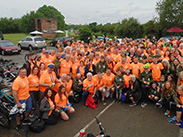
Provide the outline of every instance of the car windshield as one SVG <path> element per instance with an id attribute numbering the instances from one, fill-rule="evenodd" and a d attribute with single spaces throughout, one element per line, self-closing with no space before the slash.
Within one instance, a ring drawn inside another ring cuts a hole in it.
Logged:
<path id="1" fill-rule="evenodd" d="M 34 41 L 44 41 L 44 39 L 42 38 L 35 38 Z"/>
<path id="2" fill-rule="evenodd" d="M 1 41 L 0 46 L 4 47 L 11 46 L 15 45 L 11 42 L 2 42 Z"/>

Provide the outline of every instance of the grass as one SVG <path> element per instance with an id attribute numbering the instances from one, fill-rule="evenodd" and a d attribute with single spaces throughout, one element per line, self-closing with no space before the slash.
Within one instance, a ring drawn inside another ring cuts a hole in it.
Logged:
<path id="1" fill-rule="evenodd" d="M 16 45 L 18 44 L 18 42 L 27 36 L 29 36 L 29 34 L 19 33 L 12 33 L 8 34 L 3 34 L 5 40 L 10 40 L 12 42 Z"/>

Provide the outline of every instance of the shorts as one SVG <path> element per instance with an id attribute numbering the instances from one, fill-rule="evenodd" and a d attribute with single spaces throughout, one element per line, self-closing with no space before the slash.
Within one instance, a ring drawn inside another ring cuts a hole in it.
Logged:
<path id="1" fill-rule="evenodd" d="M 122 90 L 116 89 L 116 93 L 122 94 Z"/>
<path id="2" fill-rule="evenodd" d="M 30 95 L 27 99 L 23 100 L 19 100 L 20 104 L 26 103 L 26 110 L 27 112 L 31 112 L 32 108 L 32 100 Z M 16 105 L 16 102 L 15 103 Z"/>
<path id="3" fill-rule="evenodd" d="M 58 109 L 60 113 L 67 111 L 69 109 L 63 108 L 59 108 L 61 109 Z M 69 103 L 70 104 L 70 108 L 73 106 L 71 105 L 73 104 Z M 68 104 L 64 105 L 67 106 L 68 106 Z"/>
<path id="4" fill-rule="evenodd" d="M 105 97 L 109 97 L 110 95 L 110 91 L 106 89 L 105 96 Z"/>

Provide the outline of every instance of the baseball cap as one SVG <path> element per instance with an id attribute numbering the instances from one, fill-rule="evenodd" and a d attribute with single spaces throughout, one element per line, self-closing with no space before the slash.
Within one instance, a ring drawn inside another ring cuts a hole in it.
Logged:
<path id="1" fill-rule="evenodd" d="M 56 66 L 52 63 L 49 63 L 48 66 L 50 68 L 54 68 Z"/>
<path id="2" fill-rule="evenodd" d="M 45 53 L 50 53 L 50 51 L 48 50 L 46 50 Z"/>
<path id="3" fill-rule="evenodd" d="M 146 64 L 144 65 L 143 66 L 144 69 L 149 69 L 151 67 L 147 64 Z"/>

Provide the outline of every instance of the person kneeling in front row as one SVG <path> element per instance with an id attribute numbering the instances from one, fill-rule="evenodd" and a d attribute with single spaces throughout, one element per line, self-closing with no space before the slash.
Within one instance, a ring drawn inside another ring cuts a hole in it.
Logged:
<path id="1" fill-rule="evenodd" d="M 40 116 L 44 121 L 46 124 L 53 125 L 57 124 L 57 121 L 55 117 L 55 107 L 53 99 L 54 99 L 53 96 L 53 91 L 49 88 L 47 88 L 44 93 L 43 97 L 40 104 Z"/>
<path id="2" fill-rule="evenodd" d="M 75 111 L 75 110 L 71 105 L 71 103 L 69 103 L 68 96 L 64 86 L 62 85 L 61 85 L 58 90 L 58 92 L 55 96 L 55 101 L 56 107 L 59 111 L 61 115 L 61 118 L 66 121 L 69 120 L 69 117 L 66 112 L 70 113 L 74 113 Z"/>

